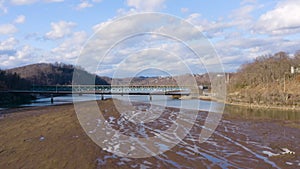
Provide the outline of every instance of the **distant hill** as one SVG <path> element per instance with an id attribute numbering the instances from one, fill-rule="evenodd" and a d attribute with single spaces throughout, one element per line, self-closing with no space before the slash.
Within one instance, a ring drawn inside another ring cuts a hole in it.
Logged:
<path id="1" fill-rule="evenodd" d="M 7 72 L 12 74 L 16 73 L 17 74 L 22 78 L 27 80 L 31 82 L 32 85 L 71 85 L 72 83 L 73 74 L 75 67 L 75 66 L 67 64 L 59 63 L 52 64 L 48 63 L 40 63 L 36 64 L 33 64 L 6 70 Z M 109 85 L 109 83 L 104 79 L 96 75 L 95 80 L 95 84 L 98 85 Z M 77 69 L 80 73 L 86 77 L 90 77 L 95 76 L 82 69 L 78 68 Z"/>
<path id="2" fill-rule="evenodd" d="M 112 83 L 112 79 L 108 79 L 107 81 L 112 84 L 113 82 L 115 86 L 116 85 L 127 84 L 134 85 L 155 85 L 153 86 L 160 85 L 176 85 L 177 83 L 175 79 L 179 79 L 182 81 L 186 80 L 188 77 L 193 76 L 194 76 L 195 79 L 198 85 L 209 85 L 210 83 L 210 78 L 208 74 L 201 74 L 203 75 L 195 74 L 197 75 L 183 75 L 172 77 L 169 76 L 165 77 L 143 77 L 143 76 L 131 78 L 124 78 L 114 79 Z"/>
<path id="3" fill-rule="evenodd" d="M 28 80 L 33 85 L 68 85 L 72 84 L 73 73 L 75 66 L 67 64 L 61 63 L 49 64 L 51 63 L 38 63 L 6 70 L 6 72 L 12 74 L 16 74 L 20 76 L 20 78 Z M 201 75 L 197 74 L 195 75 L 182 75 L 174 77 L 143 77 L 143 76 L 131 78 L 117 78 L 113 80 L 114 85 L 130 84 L 131 85 L 177 85 L 175 79 L 180 79 L 183 81 L 189 77 L 186 76 L 194 76 L 195 79 L 198 85 L 210 85 L 210 78 L 208 74 L 203 74 Z M 112 78 L 103 76 L 105 77 L 96 76 L 95 81 L 95 85 L 108 85 L 112 83 Z M 77 68 L 78 71 L 88 77 L 95 76 L 88 72 L 80 68 Z"/>

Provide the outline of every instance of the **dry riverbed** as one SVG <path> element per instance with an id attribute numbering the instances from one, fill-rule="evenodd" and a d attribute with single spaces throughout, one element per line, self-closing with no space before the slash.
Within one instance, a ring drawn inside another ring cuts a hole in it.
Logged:
<path id="1" fill-rule="evenodd" d="M 154 157 L 134 159 L 131 158 L 119 157 L 100 148 L 88 137 L 81 127 L 76 116 L 73 105 L 65 105 L 45 107 L 5 110 L 9 114 L 2 114 L 0 118 L 0 168 L 10 169 L 17 168 L 78 168 L 82 169 L 89 168 L 300 168 L 300 125 L 298 120 L 293 120 L 251 119 L 236 115 L 232 115 L 225 113 L 218 127 L 212 136 L 204 143 L 199 144 L 198 139 L 204 121 L 207 116 L 207 112 L 199 112 L 196 122 L 188 135 L 177 145 L 169 151 Z M 151 136 L 152 132 L 148 123 L 147 131 L 140 130 L 141 125 L 137 126 L 127 121 L 121 121 L 122 117 L 115 109 L 112 100 L 99 101 L 99 109 L 103 110 L 105 119 L 110 119 L 111 126 L 117 129 L 126 130 L 127 134 L 134 133 L 140 137 Z M 172 108 L 167 109 L 163 109 L 163 113 L 155 122 L 150 124 L 157 130 L 166 130 L 169 125 L 173 122 L 170 116 L 176 115 L 178 109 Z M 140 111 L 147 112 L 148 105 L 140 103 L 135 105 L 136 111 Z M 130 131 L 125 129 L 130 127 Z"/>

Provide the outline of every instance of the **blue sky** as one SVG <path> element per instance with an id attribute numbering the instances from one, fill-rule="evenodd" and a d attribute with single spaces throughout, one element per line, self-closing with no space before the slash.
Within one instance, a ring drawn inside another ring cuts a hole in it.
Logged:
<path id="1" fill-rule="evenodd" d="M 267 54 L 272 54 L 281 51 L 285 51 L 291 54 L 300 49 L 300 0 L 275 0 L 271 1 L 263 0 L 236 0 L 226 1 L 222 0 L 208 1 L 191 0 L 187 1 L 171 0 L 151 0 L 147 1 L 137 0 L 82 0 L 78 1 L 62 0 L 0 0 L 0 68 L 4 69 L 42 62 L 61 62 L 75 64 L 83 46 L 96 30 L 102 26 L 119 17 L 142 12 L 160 12 L 176 16 L 193 24 L 211 41 L 223 64 L 225 71 L 236 71 L 239 66 L 244 63 L 252 60 L 259 56 Z M 111 66 L 108 70 L 96 71 L 101 75 L 112 75 L 114 71 Z"/>

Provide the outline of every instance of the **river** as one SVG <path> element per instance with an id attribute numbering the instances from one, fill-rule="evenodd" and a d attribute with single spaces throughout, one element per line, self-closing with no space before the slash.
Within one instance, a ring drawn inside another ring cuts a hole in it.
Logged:
<path id="1" fill-rule="evenodd" d="M 262 120 L 283 120 L 300 121 L 300 115 L 299 111 L 288 110 L 272 109 L 253 109 L 245 107 L 226 105 L 224 112 L 225 114 L 235 118 L 236 117 L 247 119 L 257 120 L 261 119 Z M 200 100 L 183 100 L 173 99 L 168 96 L 152 96 L 152 100 L 150 102 L 149 96 L 130 96 L 128 99 L 128 96 L 113 96 L 116 98 L 121 100 L 125 100 L 129 99 L 135 102 L 150 103 L 158 105 L 176 108 L 184 108 L 189 109 L 189 105 L 194 104 L 199 105 L 198 110 L 205 111 L 212 111 L 214 106 L 220 104 L 215 102 Z M 95 100 L 101 100 L 101 96 L 97 94 L 97 96 L 85 94 L 80 96 L 78 95 L 71 96 L 73 95 L 60 96 L 54 97 L 54 101 L 55 102 L 51 103 L 50 98 L 41 98 L 33 101 L 29 104 L 24 104 L 17 107 L 28 107 L 47 106 L 65 104 L 75 102 Z M 112 95 L 104 95 L 104 99 L 112 98 Z M 0 108 L 0 111 L 6 109 L 4 108 Z M 211 106 L 212 102 L 215 105 Z"/>
<path id="2" fill-rule="evenodd" d="M 171 97 L 167 96 L 160 96 L 158 95 L 152 96 L 152 100 L 150 102 L 149 96 L 141 95 L 139 96 L 112 96 L 114 98 L 122 100 L 128 100 L 136 102 L 149 103 L 156 105 L 178 108 L 182 107 L 183 108 L 188 109 L 190 108 L 192 104 L 199 105 L 198 110 L 207 111 L 209 111 L 211 106 L 212 102 L 208 101 L 198 100 L 184 100 L 172 99 Z M 73 95 L 58 96 L 54 97 L 54 101 L 52 104 L 50 98 L 46 97 L 37 99 L 28 104 L 24 104 L 13 107 L 11 108 L 24 107 L 34 107 L 47 106 L 64 104 L 76 102 L 95 100 L 100 100 L 102 99 L 100 95 L 94 95 L 85 94 L 81 95 L 77 95 L 71 96 Z M 111 98 L 113 98 L 112 97 L 111 95 L 104 95 L 104 99 Z M 2 110 L 6 108 L 1 108 Z M 216 104 L 215 101 L 214 104 Z"/>

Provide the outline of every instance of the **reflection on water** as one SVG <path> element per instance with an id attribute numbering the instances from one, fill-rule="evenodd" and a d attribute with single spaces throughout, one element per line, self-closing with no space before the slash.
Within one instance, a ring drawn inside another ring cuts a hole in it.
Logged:
<path id="1" fill-rule="evenodd" d="M 41 98 L 34 100 L 29 104 L 25 104 L 18 106 L 21 107 L 29 107 L 46 106 L 57 105 L 70 103 L 83 101 L 100 100 L 101 100 L 101 96 L 99 95 L 95 95 L 85 94 L 83 95 L 76 95 L 72 96 L 72 95 L 59 96 L 55 96 L 54 98 L 54 102 L 52 103 L 51 104 L 51 99 L 47 97 L 43 98 Z M 112 98 L 111 97 L 110 95 L 104 95 L 104 99 L 108 98 Z"/>
<path id="2" fill-rule="evenodd" d="M 226 105 L 224 112 L 224 114 L 228 115 L 229 117 L 236 118 L 250 119 L 257 120 L 282 120 L 299 121 L 300 119 L 300 115 L 299 111 L 293 110 L 288 110 L 268 109 L 252 109 L 248 107 Z"/>
<path id="3" fill-rule="evenodd" d="M 133 102 L 152 103 L 150 104 L 157 105 L 177 108 L 192 109 L 190 108 L 206 111 L 213 111 L 213 112 L 217 111 L 217 110 L 219 103 L 207 101 L 195 100 L 184 100 L 172 99 L 171 97 L 167 96 L 152 96 L 151 101 L 149 96 L 142 95 L 128 96 L 120 96 L 115 95 L 113 98 L 121 100 L 129 100 Z M 77 95 L 71 96 L 73 95 L 58 96 L 54 97 L 54 103 L 51 103 L 50 98 L 41 98 L 33 101 L 29 104 L 25 104 L 18 106 L 21 107 L 25 107 L 46 106 L 64 104 L 68 103 L 84 101 L 98 100 L 102 100 L 101 95 L 95 95 L 86 94 L 82 95 Z M 104 95 L 104 99 L 111 98 L 113 97 L 109 95 Z M 194 106 L 196 105 L 197 107 Z"/>
<path id="4" fill-rule="evenodd" d="M 114 96 L 112 97 L 121 100 L 129 100 L 135 102 L 150 103 L 154 105 L 164 106 L 169 107 L 187 109 L 207 111 L 218 112 L 217 110 L 218 110 L 220 103 L 207 101 L 199 100 L 195 99 L 189 100 L 185 100 L 173 99 L 169 96 L 162 96 L 156 95 L 158 96 L 152 96 L 151 102 L 149 96 Z"/>
<path id="5" fill-rule="evenodd" d="M 234 118 L 254 119 L 269 120 L 267 119 L 274 120 L 283 120 L 300 121 L 300 115 L 299 111 L 288 110 L 266 109 L 252 109 L 247 107 L 228 105 L 226 105 L 224 112 L 227 116 Z M 129 100 L 133 102 L 151 103 L 151 104 L 170 107 L 176 108 L 180 108 L 189 109 L 192 107 L 198 106 L 198 110 L 206 111 L 217 112 L 218 108 L 222 104 L 220 103 L 207 101 L 197 100 L 183 100 L 173 99 L 168 96 L 152 96 L 151 102 L 149 96 L 146 96 L 113 96 L 115 98 L 121 100 Z M 51 103 L 50 98 L 42 98 L 32 101 L 32 103 L 20 105 L 19 107 L 24 107 L 45 106 L 56 105 L 69 103 L 83 101 L 97 100 L 101 100 L 101 95 L 90 95 L 86 94 L 84 95 L 77 95 L 71 96 L 73 95 L 58 96 L 54 97 L 54 103 Z M 111 98 L 113 97 L 109 95 L 104 95 L 104 99 Z M 5 109 L 0 108 L 0 111 Z"/>

